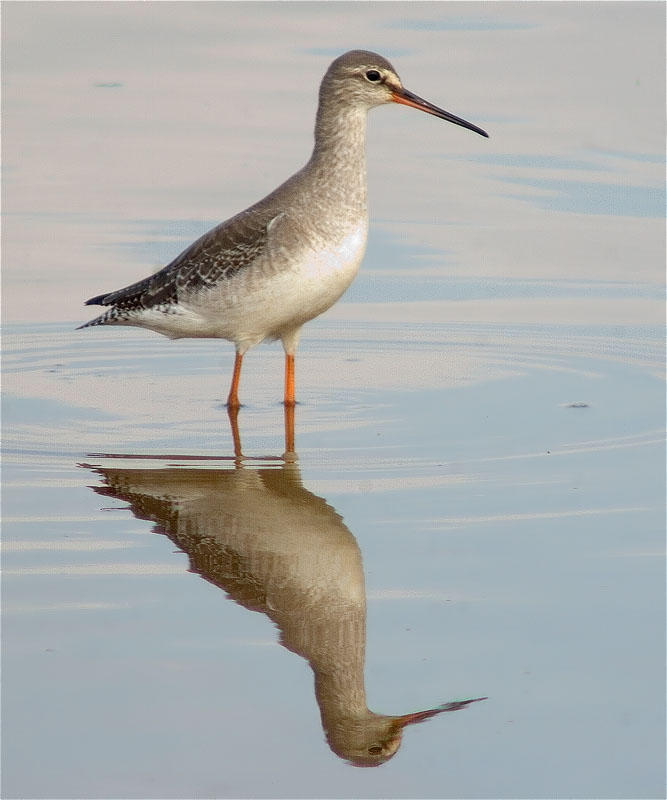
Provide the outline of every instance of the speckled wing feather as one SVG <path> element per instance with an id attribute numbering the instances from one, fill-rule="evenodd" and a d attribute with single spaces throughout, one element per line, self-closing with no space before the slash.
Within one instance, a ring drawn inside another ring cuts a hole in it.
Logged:
<path id="1" fill-rule="evenodd" d="M 183 482 L 182 470 L 143 470 L 93 469 L 107 482 L 106 486 L 93 488 L 97 494 L 128 502 L 136 518 L 153 522 L 157 533 L 166 534 L 189 558 L 191 571 L 229 594 L 237 603 L 256 611 L 270 612 L 263 583 L 254 575 L 249 556 L 225 543 L 224 535 L 220 538 L 214 534 L 208 534 L 205 524 L 197 524 L 198 519 L 206 523 L 207 517 L 197 515 L 185 525 L 182 520 L 188 517 L 187 507 L 183 515 L 183 503 L 179 502 L 178 488 L 197 484 L 203 495 L 234 491 L 234 475 L 233 471 L 188 470 L 189 481 Z M 258 470 L 258 477 L 263 477 L 263 471 Z"/>
<path id="2" fill-rule="evenodd" d="M 169 264 L 151 276 L 124 288 L 94 297 L 86 301 L 86 305 L 98 305 L 113 306 L 122 311 L 146 309 L 174 304 L 187 295 L 211 288 L 236 274 L 254 262 L 266 247 L 271 217 L 260 212 L 252 213 L 247 212 L 225 221 L 198 239 Z"/>

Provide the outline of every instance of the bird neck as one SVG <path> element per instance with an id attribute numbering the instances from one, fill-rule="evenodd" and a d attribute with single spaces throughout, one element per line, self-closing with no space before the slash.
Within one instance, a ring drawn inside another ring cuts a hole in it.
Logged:
<path id="1" fill-rule="evenodd" d="M 365 143 L 366 125 L 366 109 L 353 106 L 343 107 L 337 103 L 321 102 L 318 110 L 315 129 L 315 145 L 308 167 L 312 177 L 325 194 L 339 194 L 344 197 L 347 205 L 365 211 L 367 198 Z"/>
<path id="2" fill-rule="evenodd" d="M 316 697 L 325 727 L 329 727 L 338 718 L 356 717 L 367 715 L 364 673 L 366 635 L 365 602 L 361 601 L 348 604 L 331 603 L 332 609 L 316 620 L 309 620 L 309 628 L 313 631 L 308 652 L 302 653 L 307 657 L 314 674 Z"/>

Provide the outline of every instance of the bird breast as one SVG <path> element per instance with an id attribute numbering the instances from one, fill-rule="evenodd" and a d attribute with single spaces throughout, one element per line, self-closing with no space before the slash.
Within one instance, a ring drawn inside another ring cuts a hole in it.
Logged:
<path id="1" fill-rule="evenodd" d="M 312 282 L 329 292 L 344 291 L 356 275 L 365 251 L 367 228 L 366 224 L 359 224 L 352 229 L 348 231 L 337 242 L 325 241 L 314 241 L 311 252 L 306 254 L 298 270 L 303 281 Z"/>
<path id="2" fill-rule="evenodd" d="M 285 309 L 298 321 L 305 322 L 321 314 L 336 302 L 349 286 L 357 273 L 363 257 L 366 245 L 367 227 L 366 223 L 359 223 L 345 231 L 336 239 L 326 238 L 311 238 L 308 244 L 284 271 L 285 281 L 285 295 L 281 299 Z"/>

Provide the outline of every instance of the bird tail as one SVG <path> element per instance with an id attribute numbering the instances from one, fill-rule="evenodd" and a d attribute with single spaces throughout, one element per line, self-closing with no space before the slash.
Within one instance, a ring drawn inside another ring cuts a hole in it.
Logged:
<path id="1" fill-rule="evenodd" d="M 78 330 L 89 327 L 111 324 L 118 322 L 121 315 L 116 307 L 112 307 L 104 313 L 76 328 Z M 85 304 L 91 304 L 93 301 L 89 301 Z"/>

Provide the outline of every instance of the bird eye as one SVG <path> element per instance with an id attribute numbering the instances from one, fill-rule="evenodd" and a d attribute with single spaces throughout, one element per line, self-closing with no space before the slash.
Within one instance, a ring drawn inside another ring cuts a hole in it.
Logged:
<path id="1" fill-rule="evenodd" d="M 381 75 L 379 71 L 375 70 L 368 70 L 365 74 L 367 79 L 372 82 L 377 82 L 381 80 Z"/>
<path id="2" fill-rule="evenodd" d="M 374 755 L 383 753 L 382 752 L 382 747 L 378 745 L 375 745 L 368 748 L 368 753 Z"/>

